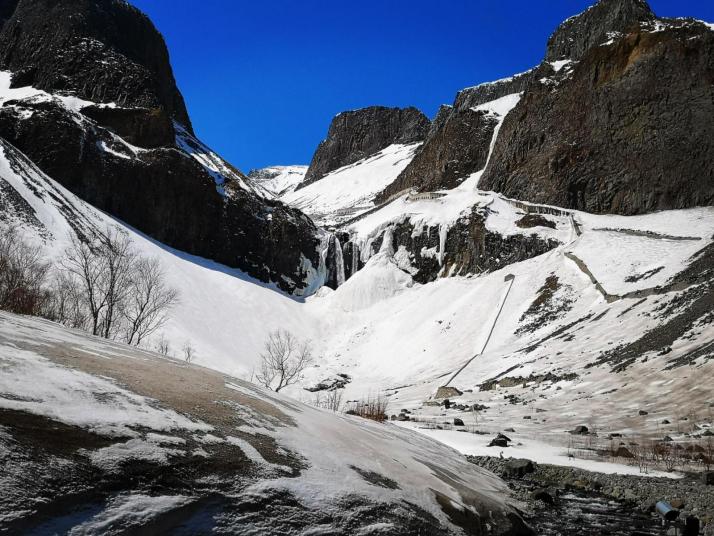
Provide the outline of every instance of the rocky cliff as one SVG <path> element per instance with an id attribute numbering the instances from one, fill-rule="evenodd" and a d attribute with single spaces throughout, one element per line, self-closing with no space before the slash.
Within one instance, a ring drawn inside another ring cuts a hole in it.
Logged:
<path id="1" fill-rule="evenodd" d="M 59 3 L 46 0 L 20 0 L 0 31 L 0 67 L 12 72 L 10 87 L 3 90 L 0 111 L 0 135 L 30 158 L 41 170 L 85 200 L 169 246 L 238 268 L 263 281 L 271 281 L 287 292 L 302 292 L 310 285 L 319 265 L 317 228 L 302 212 L 266 198 L 246 177 L 194 137 L 183 100 L 175 84 L 163 39 L 146 17 L 127 3 L 116 0 L 70 0 Z"/>
<path id="2" fill-rule="evenodd" d="M 352 164 L 393 144 L 410 144 L 424 139 L 430 127 L 430 120 L 416 108 L 390 108 L 379 106 L 374 106 L 353 111 L 343 112 L 334 117 L 329 128 L 327 138 L 320 143 L 312 159 L 304 180 L 299 187 L 305 186 L 320 179 L 330 172 L 346 165 Z"/>
<path id="3" fill-rule="evenodd" d="M 482 108 L 485 104 L 510 95 L 522 92 L 530 82 L 542 73 L 544 68 L 540 67 L 505 79 L 464 89 L 456 95 L 453 105 L 441 107 L 423 144 L 414 158 L 393 183 L 383 190 L 377 198 L 377 202 L 383 202 L 399 192 L 409 188 L 419 192 L 454 188 L 471 174 L 484 168 L 487 162 L 492 139 L 500 117 Z"/>
<path id="4" fill-rule="evenodd" d="M 510 197 L 600 213 L 636 214 L 664 209 L 683 208 L 714 203 L 714 127 L 710 119 L 714 114 L 714 34 L 710 25 L 688 19 L 658 19 L 644 0 L 600 0 L 586 11 L 563 22 L 549 38 L 544 61 L 534 69 L 506 79 L 460 91 L 451 107 L 443 107 L 414 159 L 376 199 L 383 202 L 406 188 L 421 191 L 453 188 L 487 164 L 478 188 L 500 192 Z M 521 99 L 506 117 L 485 113 L 490 103 L 520 92 Z"/>
<path id="5" fill-rule="evenodd" d="M 658 210 L 707 205 L 714 203 L 714 127 L 710 118 L 714 116 L 714 34 L 706 24 L 685 20 L 649 20 L 646 11 L 642 21 L 624 33 L 610 33 L 608 39 L 588 49 L 577 62 L 555 62 L 551 74 L 530 84 L 520 102 L 505 120 L 480 186 L 522 199 L 601 213 L 635 214 Z M 550 56 L 562 55 L 560 31 L 551 38 Z M 613 8 L 631 3 L 606 1 L 595 6 Z M 564 23 L 566 34 L 572 27 L 581 25 L 579 18 Z M 593 8 L 581 16 L 585 22 L 594 13 L 611 13 Z"/>

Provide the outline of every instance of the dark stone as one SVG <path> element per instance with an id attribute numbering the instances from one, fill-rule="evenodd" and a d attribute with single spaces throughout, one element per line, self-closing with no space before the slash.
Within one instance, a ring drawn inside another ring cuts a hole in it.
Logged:
<path id="1" fill-rule="evenodd" d="M 162 108 L 116 108 L 93 106 L 89 106 L 82 108 L 81 112 L 103 126 L 114 132 L 131 144 L 142 147 L 148 147 L 173 146 L 175 142 L 175 133 L 172 121 Z"/>
<path id="2" fill-rule="evenodd" d="M 547 504 L 554 504 L 555 500 L 552 494 L 546 489 L 542 488 L 534 491 L 531 495 L 534 500 L 538 500 L 543 502 Z"/>
<path id="3" fill-rule="evenodd" d="M 419 191 L 430 191 L 454 188 L 470 174 L 485 167 L 486 162 L 494 129 L 498 121 L 494 116 L 484 111 L 477 111 L 467 108 L 461 111 L 450 110 L 441 128 L 431 132 L 429 136 L 414 158 L 393 182 L 377 196 L 376 202 L 384 202 L 391 196 L 409 188 Z"/>
<path id="4" fill-rule="evenodd" d="M 464 426 L 464 422 L 462 419 L 458 418 L 454 418 L 453 421 L 454 426 Z"/>
<path id="5" fill-rule="evenodd" d="M 711 164 L 714 153 L 714 95 L 714 34 L 703 23 L 667 20 L 665 30 L 653 32 L 646 27 L 635 29 L 608 45 L 591 47 L 572 68 L 554 72 L 544 82 L 534 81 L 503 123 L 488 166 L 481 179 L 480 187 L 531 202 L 549 204 L 596 213 L 637 214 L 658 210 L 686 208 L 714 204 L 714 169 Z"/>
<path id="6" fill-rule="evenodd" d="M 489 443 L 489 447 L 495 446 L 502 447 L 509 447 L 508 443 L 511 442 L 511 439 L 504 435 L 500 433 Z"/>
<path id="7" fill-rule="evenodd" d="M 531 228 L 540 226 L 555 229 L 557 225 L 553 221 L 539 214 L 527 214 L 514 223 L 520 228 Z"/>
<path id="8" fill-rule="evenodd" d="M 714 485 L 714 471 L 707 471 L 703 473 L 702 474 L 702 478 L 701 476 L 702 482 L 706 485 Z"/>
<path id="9" fill-rule="evenodd" d="M 415 108 L 389 108 L 378 105 L 358 110 L 343 112 L 334 117 L 329 128 L 327 138 L 319 144 L 303 181 L 297 188 L 305 186 L 322 178 L 330 172 L 346 165 L 354 163 L 383 149 L 392 144 L 407 144 L 422 141 L 430 128 L 430 121 L 424 114 Z"/>
<path id="10" fill-rule="evenodd" d="M 576 435 L 585 435 L 589 434 L 589 430 L 587 426 L 582 425 L 578 425 L 569 433 Z"/>
<path id="11" fill-rule="evenodd" d="M 641 416 L 643 416 L 648 415 L 648 411 L 643 410 L 639 410 L 638 414 Z"/>
<path id="12" fill-rule="evenodd" d="M 630 458 L 628 459 L 634 458 L 634 456 L 626 447 L 622 446 L 621 446 L 615 451 L 614 455 L 615 457 Z"/>
<path id="13" fill-rule="evenodd" d="M 261 281 L 274 283 L 282 290 L 299 293 L 306 289 L 310 267 L 304 262 L 306 258 L 316 269 L 319 263 L 317 228 L 302 212 L 262 197 L 250 189 L 250 181 L 231 165 L 216 156 L 214 164 L 222 170 L 219 174 L 198 163 L 190 153 L 210 151 L 180 125 L 181 143 L 177 146 L 174 123 L 191 128 L 181 96 L 176 88 L 163 41 L 149 20 L 126 2 L 115 0 L 69 0 L 57 3 L 47 0 L 21 0 L 0 32 L 0 66 L 14 71 L 13 82 L 102 102 L 117 102 L 119 108 L 85 107 L 81 118 L 54 101 L 20 100 L 6 101 L 0 109 L 0 136 L 17 148 L 46 174 L 89 203 L 171 247 L 239 269 Z M 148 148 L 138 153 L 116 138 Z"/>
<path id="14" fill-rule="evenodd" d="M 661 440 L 664 442 L 671 442 L 674 440 L 669 436 L 663 436 L 665 437 Z"/>
<path id="15" fill-rule="evenodd" d="M 115 0 L 21 0 L 17 2 L 3 2 L 3 15 L 7 15 L 11 3 L 18 4 L 0 30 L 0 67 L 17 73 L 13 78 L 13 88 L 29 85 L 51 92 L 64 92 L 98 103 L 115 103 L 121 107 L 162 108 L 168 117 L 175 119 L 190 130 L 191 126 L 183 99 L 177 88 L 169 62 L 169 55 L 163 39 L 149 19 L 140 11 L 127 2 Z"/>
<path id="16" fill-rule="evenodd" d="M 535 472 L 535 466 L 533 462 L 527 459 L 511 459 L 506 462 L 503 469 L 505 477 L 516 478 L 521 478 L 527 474 Z"/>
<path id="17" fill-rule="evenodd" d="M 664 419 L 661 423 L 661 424 L 668 425 L 666 424 L 671 424 L 669 420 L 668 419 Z"/>
<path id="18" fill-rule="evenodd" d="M 486 229 L 484 208 L 475 206 L 471 213 L 462 217 L 448 230 L 444 244 L 444 254 L 441 264 L 437 255 L 424 254 L 425 250 L 438 251 L 441 245 L 439 226 L 419 226 L 418 230 L 409 220 L 396 224 L 392 229 L 392 241 L 395 251 L 402 245 L 409 252 L 412 266 L 416 269 L 412 274 L 413 279 L 421 284 L 434 281 L 441 275 L 464 275 L 491 272 L 513 263 L 532 258 L 555 248 L 559 243 L 554 240 L 544 240 L 535 235 L 524 235 L 518 234 L 504 236 Z M 383 233 L 371 245 L 374 254 L 378 251 L 384 237 Z"/>
<path id="19" fill-rule="evenodd" d="M 563 59 L 578 60 L 590 49 L 607 41 L 611 32 L 625 32 L 637 26 L 639 22 L 652 21 L 655 17 L 645 0 L 599 0 L 596 4 L 580 14 L 563 21 L 549 39 L 547 47 L 546 60 L 551 61 Z"/>

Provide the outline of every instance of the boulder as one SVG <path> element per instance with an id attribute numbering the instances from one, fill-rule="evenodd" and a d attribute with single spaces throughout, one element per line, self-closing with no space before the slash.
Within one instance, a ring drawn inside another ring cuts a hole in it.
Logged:
<path id="1" fill-rule="evenodd" d="M 630 459 L 635 457 L 634 456 L 626 447 L 622 446 L 621 446 L 615 451 L 614 455 L 615 457 L 630 458 Z"/>
<path id="2" fill-rule="evenodd" d="M 435 397 L 437 399 L 444 399 L 462 396 L 463 392 L 454 387 L 448 386 L 440 386 L 437 390 Z"/>
<path id="3" fill-rule="evenodd" d="M 570 433 L 574 435 L 587 435 L 589 434 L 589 430 L 587 426 L 583 425 L 577 425 Z"/>
<path id="4" fill-rule="evenodd" d="M 535 472 L 535 465 L 531 460 L 525 459 L 509 459 L 504 465 L 503 473 L 505 477 L 516 478 L 521 478 L 527 474 Z"/>
<path id="5" fill-rule="evenodd" d="M 555 500 L 553 496 L 550 491 L 544 488 L 535 490 L 531 495 L 534 500 L 538 500 L 543 502 L 547 504 L 554 504 Z"/>
<path id="6" fill-rule="evenodd" d="M 464 422 L 462 419 L 458 418 L 454 418 L 453 421 L 454 426 L 464 426 Z"/>
<path id="7" fill-rule="evenodd" d="M 639 410 L 638 414 L 641 416 L 645 416 L 648 415 L 648 411 L 644 410 Z"/>

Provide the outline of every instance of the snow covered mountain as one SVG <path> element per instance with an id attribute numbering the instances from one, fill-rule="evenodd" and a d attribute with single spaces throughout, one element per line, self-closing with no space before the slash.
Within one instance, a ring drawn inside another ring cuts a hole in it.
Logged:
<path id="1" fill-rule="evenodd" d="M 293 191 L 304 179 L 308 166 L 297 165 L 291 166 L 275 166 L 252 170 L 248 173 L 248 177 L 254 185 L 258 185 L 270 194 L 273 198 L 278 198 Z"/>
<path id="2" fill-rule="evenodd" d="M 714 360 L 714 214 L 709 129 L 712 64 L 712 26 L 697 21 L 656 19 L 642 0 L 601 0 L 594 8 L 565 22 L 550 40 L 545 62 L 524 74 L 463 90 L 431 122 L 413 109 L 370 108 L 337 115 L 310 166 L 275 166 L 243 175 L 195 138 L 177 91 L 125 93 L 101 99 L 78 88 L 58 92 L 47 66 L 26 74 L 15 57 L 0 75 L 0 225 L 13 224 L 52 261 L 58 259 L 73 237 L 89 237 L 111 226 L 127 237 L 139 253 L 157 259 L 181 297 L 166 325 L 140 350 L 86 336 L 40 320 L 0 314 L 0 369 L 0 423 L 0 451 L 13 458 L 1 477 L 11 488 L 0 527 L 45 530 L 44 519 L 100 533 L 115 523 L 177 525 L 210 522 L 228 531 L 245 522 L 259 532 L 273 522 L 331 533 L 469 533 L 471 524 L 491 524 L 495 533 L 528 534 L 504 498 L 504 485 L 447 449 L 390 424 L 375 425 L 305 407 L 337 389 L 351 402 L 382 394 L 398 424 L 448 444 L 466 454 L 499 454 L 486 443 L 508 427 L 514 453 L 541 461 L 623 472 L 636 470 L 622 463 L 578 459 L 597 450 L 566 431 L 587 425 L 589 441 L 694 440 L 712 429 Z M 275 396 L 251 385 L 268 334 L 279 327 L 312 344 L 315 360 L 295 384 Z M 93 489 L 79 517 L 65 518 L 42 509 L 20 512 L 31 497 L 60 495 L 66 488 L 47 460 L 60 459 L 77 489 Z M 682 141 L 657 149 L 660 128 L 649 121 L 677 122 L 660 108 L 672 95 L 655 82 L 653 66 L 662 60 L 661 85 L 690 82 L 693 101 L 676 105 L 684 120 L 674 130 Z M 196 464 L 202 469 L 185 482 L 159 480 L 156 490 L 115 471 L 127 459 L 156 474 Z M 190 342 L 199 368 L 151 354 L 159 337 L 170 343 L 169 358 Z M 37 430 L 59 430 L 68 446 L 27 454 L 42 442 Z M 0 32 L 0 47 L 25 27 L 16 15 Z M 626 96 L 648 83 L 652 88 L 634 109 Z M 25 468 L 41 476 L 33 488 L 22 488 Z M 20 13 L 31 21 L 35 0 L 19 0 Z M 131 66 L 134 79 L 167 73 L 146 73 L 140 62 Z M 106 490 L 82 479 L 97 470 Z M 685 55 L 689 63 L 673 66 L 669 53 Z M 122 2 L 102 0 L 97 4 L 131 10 Z M 74 43 L 82 51 L 95 60 L 95 47 Z M 269 519 L 254 514 L 277 504 Z M 84 1 L 72 0 L 61 9 L 76 9 Z M 317 503 L 324 519 L 307 513 Z M 120 38 L 111 53 L 126 52 Z"/>

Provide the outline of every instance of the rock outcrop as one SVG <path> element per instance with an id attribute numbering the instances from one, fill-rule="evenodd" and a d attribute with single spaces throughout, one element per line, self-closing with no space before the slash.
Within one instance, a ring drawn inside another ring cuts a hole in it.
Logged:
<path id="1" fill-rule="evenodd" d="M 457 94 L 453 105 L 441 107 L 423 144 L 414 158 L 393 183 L 383 190 L 377 197 L 376 202 L 385 202 L 392 196 L 406 189 L 412 189 L 420 192 L 454 188 L 471 174 L 484 168 L 486 164 L 493 136 L 499 119 L 493 114 L 477 107 L 509 95 L 522 92 L 532 80 L 542 73 L 542 67 L 498 81 L 486 83 L 462 90 Z"/>
<path id="2" fill-rule="evenodd" d="M 714 203 L 714 123 L 714 33 L 706 24 L 685 20 L 645 20 L 623 35 L 611 35 L 609 41 L 586 51 L 577 63 L 566 64 L 546 77 L 531 83 L 519 103 L 507 117 L 501 129 L 489 164 L 482 177 L 480 187 L 524 200 L 601 213 L 636 214 L 657 210 L 683 208 Z M 617 2 L 603 1 L 595 7 L 619 6 Z M 590 17 L 597 9 L 593 8 L 580 17 Z M 564 24 L 568 26 L 579 25 L 577 19 Z"/>
<path id="3" fill-rule="evenodd" d="M 162 37 L 147 17 L 128 3 L 120 0 L 18 0 L 12 14 L 3 25 L 0 35 L 0 67 L 15 73 L 14 87 L 31 86 L 53 93 L 59 92 L 76 96 L 96 103 L 114 103 L 122 107 L 160 109 L 190 130 L 190 123 L 183 99 L 177 88 L 170 65 L 168 52 Z"/>
<path id="4" fill-rule="evenodd" d="M 435 281 L 438 277 L 477 274 L 495 271 L 508 265 L 529 259 L 545 253 L 559 246 L 559 241 L 541 238 L 536 234 L 526 232 L 505 236 L 487 229 L 486 224 L 489 209 L 476 205 L 470 213 L 460 218 L 446 229 L 439 226 L 416 225 L 408 219 L 388 227 L 368 243 L 370 257 L 380 251 L 386 233 L 390 233 L 392 247 L 400 261 L 400 268 L 410 273 L 415 282 L 424 283 Z M 347 279 L 354 273 L 346 270 Z"/>
<path id="5" fill-rule="evenodd" d="M 440 114 L 446 118 L 437 117 L 441 127 L 432 131 L 419 152 L 393 183 L 380 193 L 375 201 L 382 202 L 401 191 L 410 188 L 420 191 L 429 191 L 453 188 L 472 172 L 481 169 L 485 166 L 493 133 L 498 121 L 494 116 L 485 111 L 466 108 L 462 110 L 447 108 L 442 108 Z"/>
<path id="6" fill-rule="evenodd" d="M 265 282 L 273 282 L 284 291 L 300 293 L 313 286 L 320 261 L 318 231 L 310 219 L 298 210 L 264 197 L 240 171 L 231 166 L 193 136 L 183 100 L 175 85 L 164 41 L 144 14 L 120 0 L 69 0 L 57 3 L 46 0 L 20 0 L 0 32 L 0 67 L 12 71 L 12 87 L 33 85 L 37 90 L 34 95 L 5 100 L 0 108 L 0 136 L 30 158 L 41 170 L 81 198 L 169 246 L 240 269 Z"/>
<path id="7" fill-rule="evenodd" d="M 430 121 L 424 114 L 415 108 L 390 108 L 379 106 L 374 106 L 357 110 L 343 112 L 334 117 L 329 129 L 327 138 L 320 143 L 312 159 L 304 180 L 298 188 L 305 186 L 322 178 L 328 173 L 346 165 L 352 164 L 393 144 L 408 144 L 424 140 L 430 126 Z"/>
<path id="8" fill-rule="evenodd" d="M 546 61 L 555 61 L 564 59 L 579 60 L 589 49 L 596 47 L 610 39 L 637 26 L 641 22 L 654 20 L 655 16 L 645 0 L 600 0 L 584 12 L 563 22 L 551 36 L 548 41 L 546 57 Z"/>

